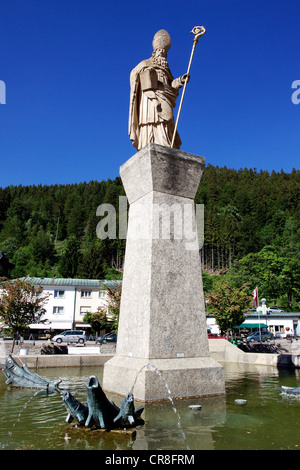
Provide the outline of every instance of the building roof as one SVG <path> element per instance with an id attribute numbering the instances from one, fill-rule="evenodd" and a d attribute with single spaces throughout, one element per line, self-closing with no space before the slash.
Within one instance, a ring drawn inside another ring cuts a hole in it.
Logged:
<path id="1" fill-rule="evenodd" d="M 300 317 L 300 313 L 298 312 L 272 312 L 265 314 L 261 313 L 263 312 L 258 313 L 254 312 L 249 313 L 251 314 L 247 314 L 245 315 L 247 319 L 258 319 L 258 317 L 262 320 L 265 318 L 269 319 L 271 318 L 275 319 L 276 318 L 287 318 L 294 317 L 298 318 Z"/>
<path id="2" fill-rule="evenodd" d="M 113 287 L 117 284 L 121 283 L 121 281 L 107 280 L 85 279 L 62 278 L 58 278 L 54 277 L 53 278 L 37 277 L 24 277 L 20 279 L 25 281 L 25 279 L 35 285 L 48 286 L 53 286 L 60 287 L 65 286 L 65 287 L 69 286 L 74 287 L 96 287 L 101 288 L 101 283 L 105 284 L 108 287 Z"/>

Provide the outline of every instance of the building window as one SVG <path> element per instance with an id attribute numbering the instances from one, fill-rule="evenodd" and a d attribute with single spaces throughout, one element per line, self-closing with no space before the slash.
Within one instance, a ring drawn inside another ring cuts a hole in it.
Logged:
<path id="1" fill-rule="evenodd" d="M 284 325 L 274 325 L 274 331 L 277 332 L 283 332 L 284 330 Z"/>
<path id="2" fill-rule="evenodd" d="M 63 290 L 55 290 L 54 293 L 54 298 L 64 298 L 65 296 L 65 291 Z"/>
<path id="3" fill-rule="evenodd" d="M 91 290 L 81 290 L 81 297 L 84 298 L 90 298 L 91 296 Z"/>
<path id="4" fill-rule="evenodd" d="M 106 296 L 106 291 L 104 290 L 100 290 L 99 293 L 99 298 L 105 298 Z"/>
<path id="5" fill-rule="evenodd" d="M 64 314 L 64 307 L 62 306 L 54 306 L 53 309 L 53 314 L 62 315 Z"/>
<path id="6" fill-rule="evenodd" d="M 91 312 L 91 307 L 89 306 L 83 306 L 85 307 L 80 307 L 80 315 L 83 315 L 88 312 Z"/>

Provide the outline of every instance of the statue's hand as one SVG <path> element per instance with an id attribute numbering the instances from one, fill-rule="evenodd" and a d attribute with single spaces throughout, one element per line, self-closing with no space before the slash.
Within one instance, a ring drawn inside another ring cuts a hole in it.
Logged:
<path id="1" fill-rule="evenodd" d="M 185 83 L 186 80 L 189 81 L 190 77 L 190 75 L 186 73 L 182 76 L 173 80 L 172 84 L 171 85 L 173 88 L 178 89 L 182 87 Z"/>
<path id="2" fill-rule="evenodd" d="M 182 76 L 180 78 L 182 85 L 183 86 L 186 80 L 186 82 L 189 82 L 190 78 L 190 75 L 186 73 L 187 74 L 185 74 Z"/>

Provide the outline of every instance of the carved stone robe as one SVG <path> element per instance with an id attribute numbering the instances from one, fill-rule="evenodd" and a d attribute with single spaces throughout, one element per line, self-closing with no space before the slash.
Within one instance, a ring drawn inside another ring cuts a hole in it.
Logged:
<path id="1" fill-rule="evenodd" d="M 174 80 L 169 69 L 153 63 L 152 58 L 142 61 L 131 71 L 130 80 L 131 91 L 130 98 L 129 125 L 129 136 L 132 141 L 134 147 L 139 150 L 149 143 L 156 143 L 170 148 L 175 126 L 174 121 L 173 110 L 178 93 L 178 90 L 181 85 L 180 78 Z M 177 131 L 173 147 L 179 149 L 181 145 L 181 141 Z M 146 80 L 144 77 L 146 71 Z"/>

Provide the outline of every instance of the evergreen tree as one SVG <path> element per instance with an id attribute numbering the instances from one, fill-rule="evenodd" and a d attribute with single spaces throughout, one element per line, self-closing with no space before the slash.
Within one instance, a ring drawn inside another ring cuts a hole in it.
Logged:
<path id="1" fill-rule="evenodd" d="M 239 288 L 241 279 L 247 282 L 261 283 L 260 292 L 263 287 L 268 294 L 280 299 L 288 305 L 296 305 L 299 289 L 298 269 L 299 257 L 299 221 L 300 217 L 299 202 L 299 171 L 294 169 L 291 173 L 260 171 L 245 168 L 238 170 L 222 167 L 206 165 L 194 202 L 204 205 L 204 245 L 201 251 L 202 268 L 210 272 L 226 275 Z M 118 176 L 115 180 L 64 185 L 11 186 L 0 189 L 0 249 L 14 266 L 10 274 L 12 278 L 25 276 L 50 275 L 76 276 L 101 279 L 106 276 L 112 276 L 112 270 L 122 270 L 126 240 L 98 240 L 95 228 L 100 219 L 96 214 L 97 207 L 104 202 L 115 206 L 118 226 L 119 208 L 118 197 L 125 194 L 121 180 Z M 251 270 L 250 262 L 254 263 L 256 270 Z M 267 271 L 271 285 L 267 286 Z M 66 255 L 67 245 L 71 252 Z M 263 267 L 259 271 L 259 262 Z"/>
<path id="2" fill-rule="evenodd" d="M 78 270 L 78 274 L 80 278 L 95 279 L 103 279 L 105 276 L 105 271 L 107 267 L 106 257 L 105 250 L 105 246 L 103 242 L 99 240 L 97 240 L 89 244 L 88 248 L 83 252 L 82 260 L 79 265 Z"/>
<path id="3" fill-rule="evenodd" d="M 58 268 L 59 272 L 62 277 L 70 278 L 74 278 L 77 276 L 78 268 L 82 258 L 82 255 L 80 251 L 80 242 L 73 236 L 67 240 L 65 251 L 63 255 L 62 255 L 60 259 Z"/>

